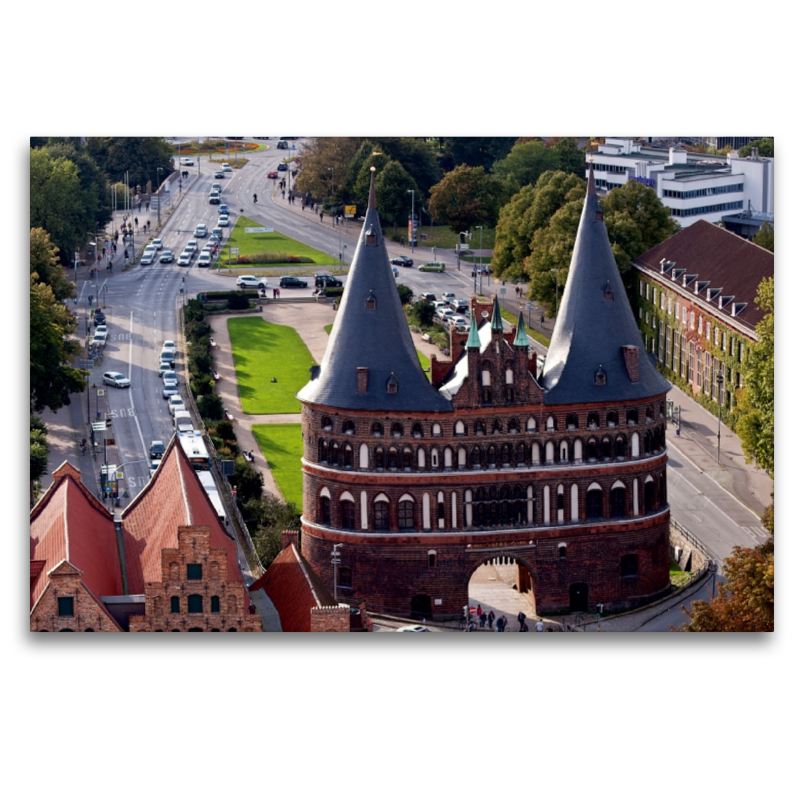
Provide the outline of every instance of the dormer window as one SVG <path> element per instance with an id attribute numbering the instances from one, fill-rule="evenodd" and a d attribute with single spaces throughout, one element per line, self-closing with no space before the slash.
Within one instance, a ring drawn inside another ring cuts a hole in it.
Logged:
<path id="1" fill-rule="evenodd" d="M 371 246 L 377 246 L 377 235 L 372 224 L 370 226 L 365 235 L 365 241 L 366 245 Z"/>
<path id="2" fill-rule="evenodd" d="M 595 385 L 602 386 L 606 385 L 606 380 L 607 376 L 605 371 L 600 364 L 599 367 L 595 374 Z"/>
<path id="3" fill-rule="evenodd" d="M 387 381 L 386 386 L 387 393 L 393 394 L 398 393 L 399 385 L 396 379 L 393 374 L 392 374 Z"/>
<path id="4" fill-rule="evenodd" d="M 376 298 L 371 289 L 368 296 L 366 300 L 365 306 L 367 311 L 374 311 L 376 308 Z"/>

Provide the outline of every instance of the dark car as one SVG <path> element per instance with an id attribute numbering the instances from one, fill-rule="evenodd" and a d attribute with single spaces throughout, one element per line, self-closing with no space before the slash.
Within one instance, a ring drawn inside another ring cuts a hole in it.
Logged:
<path id="1" fill-rule="evenodd" d="M 288 149 L 288 143 L 284 140 L 280 140 L 277 144 L 277 148 L 280 149 Z"/>
<path id="2" fill-rule="evenodd" d="M 491 274 L 491 268 L 485 267 L 473 267 L 472 276 L 482 275 L 487 276 Z"/>
<path id="3" fill-rule="evenodd" d="M 344 286 L 341 280 L 332 276 L 320 276 L 315 281 L 315 286 L 319 288 L 327 288 L 329 287 L 336 288 Z"/>
<path id="4" fill-rule="evenodd" d="M 282 163 L 278 165 L 277 170 L 280 171 L 288 171 L 288 167 L 286 163 Z"/>
<path id="5" fill-rule="evenodd" d="M 161 459 L 166 449 L 162 441 L 155 440 L 150 443 L 149 454 L 151 459 Z"/>
<path id="6" fill-rule="evenodd" d="M 172 263 L 174 259 L 173 251 L 169 249 L 165 249 L 162 253 L 159 259 L 161 263 Z"/>
<path id="7" fill-rule="evenodd" d="M 432 303 L 436 301 L 436 295 L 433 293 L 421 293 L 419 296 L 419 300 L 423 300 Z"/>
<path id="8" fill-rule="evenodd" d="M 217 179 L 221 179 L 225 177 L 225 173 L 221 171 L 218 171 L 214 173 L 214 178 Z"/>
<path id="9" fill-rule="evenodd" d="M 399 256 L 391 259 L 390 263 L 395 266 L 408 267 L 413 266 L 414 261 L 410 258 L 405 256 Z"/>
<path id="10" fill-rule="evenodd" d="M 288 276 L 280 278 L 279 286 L 282 288 L 292 287 L 297 288 L 306 288 L 308 285 L 307 281 L 305 281 L 293 276 Z"/>
<path id="11" fill-rule="evenodd" d="M 104 313 L 101 311 L 96 311 L 94 318 L 94 325 L 97 326 L 102 325 L 106 323 L 106 319 Z"/>

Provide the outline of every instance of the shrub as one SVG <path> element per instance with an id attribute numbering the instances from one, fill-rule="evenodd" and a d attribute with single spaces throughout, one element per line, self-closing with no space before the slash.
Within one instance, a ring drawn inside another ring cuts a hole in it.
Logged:
<path id="1" fill-rule="evenodd" d="M 223 412 L 224 410 L 221 398 L 214 394 L 204 395 L 198 399 L 197 404 L 198 410 L 202 418 L 214 421 L 222 420 L 224 415 Z"/>
<path id="2" fill-rule="evenodd" d="M 232 423 L 228 420 L 222 420 L 216 424 L 214 432 L 218 436 L 224 440 L 231 441 L 236 441 L 237 439 Z"/>
<path id="3" fill-rule="evenodd" d="M 200 319 L 187 321 L 185 325 L 186 338 L 192 341 L 197 340 L 203 337 L 208 337 L 211 333 L 211 326 L 204 319 Z"/>
<path id="4" fill-rule="evenodd" d="M 248 309 L 250 305 L 249 298 L 245 295 L 232 290 L 228 294 L 227 305 L 230 310 L 237 310 Z"/>
<path id="5" fill-rule="evenodd" d="M 193 394 L 196 398 L 202 396 L 209 395 L 213 393 L 214 384 L 210 376 L 204 373 L 195 373 L 190 380 L 190 388 Z"/>
<path id="6" fill-rule="evenodd" d="M 230 482 L 237 490 L 237 501 L 241 504 L 245 504 L 249 500 L 261 498 L 263 491 L 263 476 L 248 463 L 242 456 L 236 458 L 234 469 L 234 475 L 229 478 Z"/>
<path id="7" fill-rule="evenodd" d="M 240 265 L 245 264 L 315 264 L 315 262 L 311 257 L 293 255 L 282 253 L 257 253 L 246 255 L 240 255 L 236 263 Z M 222 261 L 227 265 L 229 261 Z"/>
<path id="8" fill-rule="evenodd" d="M 342 287 L 325 287 L 322 292 L 323 296 L 328 297 L 339 297 L 343 294 L 344 288 Z"/>
<path id="9" fill-rule="evenodd" d="M 409 287 L 402 283 L 398 283 L 397 286 L 398 293 L 402 304 L 405 305 L 411 302 L 413 295 L 413 290 Z"/>

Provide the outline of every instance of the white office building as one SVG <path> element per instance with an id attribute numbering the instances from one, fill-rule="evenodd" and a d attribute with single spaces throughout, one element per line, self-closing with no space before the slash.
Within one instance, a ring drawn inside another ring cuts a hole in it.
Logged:
<path id="1" fill-rule="evenodd" d="M 664 205 L 670 208 L 670 215 L 685 227 L 701 219 L 715 224 L 725 216 L 755 214 L 774 222 L 774 159 L 759 157 L 756 153 L 746 158 L 739 158 L 734 155 L 720 156 L 692 153 L 677 148 L 661 149 L 644 146 L 629 138 L 607 138 L 596 153 L 587 155 L 587 179 L 589 159 L 593 161 L 597 192 L 607 192 L 634 179 L 654 188 Z"/>

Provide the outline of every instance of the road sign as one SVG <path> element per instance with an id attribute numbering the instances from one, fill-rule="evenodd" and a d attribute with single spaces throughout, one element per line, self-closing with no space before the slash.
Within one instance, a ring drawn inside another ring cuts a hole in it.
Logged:
<path id="1" fill-rule="evenodd" d="M 230 254 L 233 255 L 238 255 L 239 253 L 239 248 L 237 247 L 231 247 L 230 250 Z"/>
<path id="2" fill-rule="evenodd" d="M 98 397 L 102 397 L 105 396 L 105 390 L 102 388 L 99 389 L 98 388 L 96 393 Z"/>
<path id="3" fill-rule="evenodd" d="M 270 233 L 274 232 L 274 228 L 268 227 L 245 227 L 245 234 L 256 233 Z"/>
<path id="4" fill-rule="evenodd" d="M 503 296 L 506 294 L 506 289 L 507 288 L 504 287 L 500 288 L 499 293 L 502 297 Z"/>
<path id="5" fill-rule="evenodd" d="M 92 422 L 91 424 L 94 431 L 100 432 L 106 430 L 106 422 L 102 421 L 100 422 Z"/>
<path id="6" fill-rule="evenodd" d="M 526 308 L 527 310 L 531 310 L 532 308 L 532 304 L 530 301 L 526 303 Z"/>

